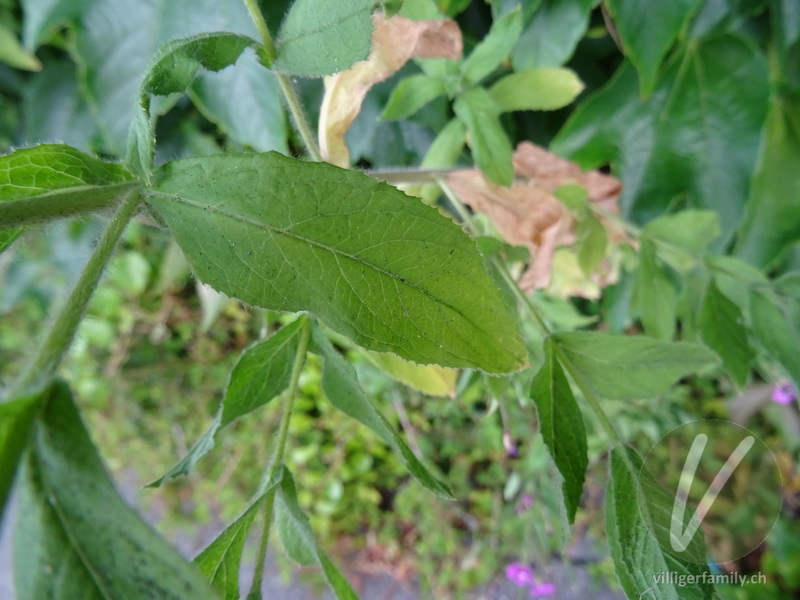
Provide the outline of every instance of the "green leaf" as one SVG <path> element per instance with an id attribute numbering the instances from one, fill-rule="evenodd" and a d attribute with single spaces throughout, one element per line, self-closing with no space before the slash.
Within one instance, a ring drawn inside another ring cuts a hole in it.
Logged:
<path id="1" fill-rule="evenodd" d="M 765 59 L 750 44 L 735 36 L 722 36 L 707 42 L 692 44 L 671 63 L 651 96 L 644 101 L 640 98 L 638 77 L 628 62 L 623 65 L 608 84 L 581 104 L 553 141 L 551 151 L 577 162 L 585 169 L 611 164 L 622 179 L 623 189 L 620 202 L 626 217 L 638 223 L 645 223 L 664 214 L 676 198 L 684 198 L 688 206 L 708 209 L 718 213 L 723 236 L 712 247 L 721 249 L 739 222 L 749 189 L 749 179 L 753 169 L 769 92 Z"/>
<path id="2" fill-rule="evenodd" d="M 707 566 L 679 558 L 665 551 L 654 536 L 640 510 L 670 511 L 675 498 L 670 498 L 649 474 L 641 471 L 642 461 L 633 450 L 618 446 L 611 450 L 610 475 L 606 497 L 606 523 L 611 554 L 619 582 L 629 598 L 657 598 L 661 600 L 711 600 L 714 596 L 713 584 L 705 583 L 711 575 Z M 697 584 L 678 586 L 677 577 L 696 577 Z M 675 579 L 675 583 L 657 583 L 654 578 L 664 574 Z M 653 484 L 639 487 L 643 478 Z M 644 498 L 640 498 L 640 494 L 649 494 Z"/>
<path id="3" fill-rule="evenodd" d="M 275 504 L 278 532 L 282 543 L 288 555 L 300 565 L 321 567 L 324 575 L 337 600 L 359 600 L 357 596 L 350 585 L 330 560 L 320 549 L 317 545 L 307 518 L 298 503 L 293 477 L 286 468 L 282 466 L 282 473 Z"/>
<path id="4" fill-rule="evenodd" d="M 221 592 L 223 600 L 239 600 L 239 574 L 244 546 L 249 532 L 258 514 L 263 507 L 268 495 L 273 492 L 281 482 L 284 470 L 280 469 L 274 478 L 270 479 L 267 486 L 250 504 L 247 509 L 195 558 L 193 562 L 218 591 Z"/>
<path id="5" fill-rule="evenodd" d="M 0 230 L 0 253 L 4 252 L 7 248 L 11 246 L 16 239 L 21 235 L 23 231 L 23 227 L 12 228 L 4 229 Z"/>
<path id="6" fill-rule="evenodd" d="M 719 362 L 715 354 L 706 348 L 689 343 L 661 341 L 641 336 L 634 337 L 590 332 L 556 333 L 553 338 L 559 349 L 585 380 L 594 393 L 601 397 L 612 399 L 645 398 L 657 396 L 666 392 L 681 378 Z"/>
<path id="7" fill-rule="evenodd" d="M 708 286 L 705 293 L 699 315 L 699 326 L 702 340 L 722 358 L 723 365 L 739 388 L 743 387 L 748 379 L 751 353 L 745 329 L 743 315 L 739 307 L 726 297 L 712 281 Z"/>
<path id="8" fill-rule="evenodd" d="M 35 55 L 25 50 L 21 45 L 14 32 L 9 28 L 0 23 L 0 62 L 4 63 L 14 68 L 32 71 L 37 71 L 43 67 Z"/>
<path id="9" fill-rule="evenodd" d="M 436 396 L 449 396 L 454 394 L 459 372 L 457 370 L 433 365 L 420 365 L 412 363 L 390 353 L 381 353 L 366 351 L 365 356 L 379 368 L 396 380 L 405 385 L 429 395 Z"/>
<path id="10" fill-rule="evenodd" d="M 788 375 L 792 379 L 795 389 L 800 389 L 800 354 L 797 350 L 800 346 L 800 334 L 787 311 L 782 305 L 778 297 L 769 290 L 757 289 L 751 290 L 750 297 L 751 319 L 753 332 L 761 344 L 767 351 L 782 367 Z"/>
<path id="11" fill-rule="evenodd" d="M 288 155 L 288 131 L 285 113 L 282 107 L 282 96 L 276 76 L 261 65 L 253 51 L 246 49 L 233 68 L 223 70 L 219 73 L 207 72 L 200 73 L 191 89 L 191 98 L 200 111 L 224 133 L 237 142 L 259 151 L 275 150 Z"/>
<path id="12" fill-rule="evenodd" d="M 588 26 L 591 11 L 595 4 L 595 0 L 544 0 L 521 35 L 513 51 L 512 62 L 515 72 L 540 67 L 558 67 L 566 63 L 572 55 L 578 43 L 584 35 Z"/>
<path id="13" fill-rule="evenodd" d="M 453 109 L 461 121 L 465 124 L 470 135 L 472 151 L 477 166 L 491 181 L 509 187 L 513 181 L 514 173 L 512 161 L 512 149 L 511 144 L 499 119 L 500 110 L 486 90 L 477 86 L 459 95 L 454 104 Z"/>
<path id="14" fill-rule="evenodd" d="M 336 351 L 330 342 L 318 327 L 314 327 L 312 335 L 313 351 L 324 359 L 324 366 L 322 376 L 322 387 L 326 396 L 335 407 L 358 421 L 373 431 L 402 457 L 409 471 L 422 485 L 444 497 L 451 498 L 452 494 L 446 484 L 440 481 L 421 463 L 403 440 L 360 387 L 354 369 L 344 357 Z"/>
<path id="15" fill-rule="evenodd" d="M 30 50 L 34 50 L 51 36 L 56 28 L 78 18 L 93 0 L 22 0 L 20 4 L 23 10 L 24 17 L 22 21 L 24 46 Z"/>
<path id="16" fill-rule="evenodd" d="M 723 294 L 736 304 L 746 315 L 750 313 L 750 297 L 749 290 L 755 285 L 766 285 L 770 282 L 763 273 L 747 262 L 730 256 L 707 256 L 705 262 L 713 274 L 715 283 Z"/>
<path id="17" fill-rule="evenodd" d="M 213 449 L 215 436 L 219 430 L 238 418 L 263 406 L 279 395 L 288 387 L 292 368 L 298 348 L 300 330 L 307 317 L 302 316 L 269 338 L 251 345 L 242 353 L 232 371 L 224 399 L 217 415 L 209 428 L 184 457 L 163 476 L 150 483 L 147 487 L 159 487 L 168 479 L 188 474 L 192 467 L 206 454 Z"/>
<path id="18" fill-rule="evenodd" d="M 47 402 L 47 396 L 51 389 L 42 392 L 0 403 L 0 520 L 2 519 L 8 496 L 16 475 L 18 464 L 27 445 L 37 413 L 42 404 Z"/>
<path id="19" fill-rule="evenodd" d="M 412 361 L 458 367 L 472 366 L 492 372 L 511 372 L 525 365 L 526 355 L 514 316 L 491 283 L 473 243 L 458 226 L 431 207 L 365 175 L 320 163 L 308 163 L 274 153 L 239 155 L 224 155 L 170 162 L 159 171 L 147 200 L 176 235 L 176 239 L 200 278 L 218 290 L 249 303 L 276 310 L 312 312 L 333 329 L 368 349 L 393 352 Z"/>
<path id="20" fill-rule="evenodd" d="M 562 488 L 569 522 L 574 522 L 575 515 L 580 502 L 588 462 L 586 433 L 582 416 L 561 366 L 557 360 L 553 340 L 549 338 L 544 343 L 544 364 L 533 379 L 530 394 L 536 405 L 538 414 L 540 431 L 551 456 L 563 478 Z"/>
<path id="21" fill-rule="evenodd" d="M 452 166 L 456 163 L 465 143 L 466 128 L 463 122 L 456 118 L 453 118 L 445 125 L 434 140 L 427 152 L 421 166 L 428 168 L 447 168 Z"/>
<path id="22" fill-rule="evenodd" d="M 608 243 L 608 236 L 605 228 L 593 214 L 587 211 L 581 218 L 578 224 L 576 233 L 577 239 L 577 254 L 579 266 L 586 276 L 590 277 L 604 260 Z"/>
<path id="23" fill-rule="evenodd" d="M 647 335 L 660 339 L 669 340 L 674 336 L 676 313 L 676 305 L 677 295 L 669 277 L 657 260 L 655 244 L 649 239 L 643 237 L 640 241 L 640 264 L 637 272 L 634 292 L 635 302 L 638 307 L 643 327 Z"/>
<path id="24" fill-rule="evenodd" d="M 699 259 L 703 257 L 708 245 L 721 234 L 719 223 L 719 216 L 713 211 L 688 209 L 672 214 L 664 215 L 647 223 L 642 231 L 645 236 L 657 242 L 658 254 L 675 269 L 684 273 L 695 267 Z"/>
<path id="25" fill-rule="evenodd" d="M 797 203 L 800 199 L 800 175 L 796 167 L 800 158 L 800 102 L 796 99 L 784 99 L 778 98 L 773 101 L 765 124 L 759 159 L 753 178 L 744 218 L 739 233 L 735 250 L 735 254 L 757 266 L 763 268 L 771 265 L 782 256 L 789 246 L 800 240 L 800 213 L 797 209 Z"/>
<path id="26" fill-rule="evenodd" d="M 418 74 L 403 79 L 392 93 L 381 117 L 387 120 L 395 120 L 407 118 L 415 113 L 429 102 L 446 93 L 445 87 L 441 80 L 433 78 L 423 74 Z"/>
<path id="27" fill-rule="evenodd" d="M 522 31 L 522 10 L 516 9 L 495 20 L 490 30 L 483 40 L 479 42 L 462 64 L 462 71 L 464 82 L 469 86 L 477 83 L 497 69 L 508 56 L 519 38 Z"/>
<path id="28" fill-rule="evenodd" d="M 701 3 L 699 0 L 678 0 L 667 3 L 642 4 L 636 0 L 608 0 L 607 6 L 626 54 L 638 71 L 643 95 L 649 94 L 655 86 L 660 65 L 682 31 Z"/>
<path id="29" fill-rule="evenodd" d="M 50 389 L 47 401 L 36 424 L 31 448 L 27 455 L 22 475 L 15 536 L 15 581 L 18 595 L 22 598 L 84 598 L 118 600 L 153 598 L 183 600 L 210 600 L 216 597 L 196 569 L 187 563 L 122 500 L 105 470 L 84 426 L 67 385 L 56 381 Z"/>
<path id="30" fill-rule="evenodd" d="M 505 76 L 495 83 L 489 90 L 490 95 L 502 112 L 529 110 L 555 110 L 566 106 L 573 102 L 584 88 L 583 84 L 574 72 L 568 69 L 558 68 L 538 68 L 521 71 Z"/>
<path id="31" fill-rule="evenodd" d="M 567 209 L 581 213 L 586 213 L 589 209 L 589 200 L 588 193 L 585 187 L 577 184 L 567 184 L 559 187 L 554 191 L 554 195 Z"/>
<path id="32" fill-rule="evenodd" d="M 295 0 L 283 22 L 276 43 L 277 56 L 271 68 L 294 75 L 312 77 L 321 77 L 345 70 L 358 61 L 366 59 L 369 54 L 372 29 L 371 10 L 376 0 L 329 0 L 322 4 L 315 0 Z"/>

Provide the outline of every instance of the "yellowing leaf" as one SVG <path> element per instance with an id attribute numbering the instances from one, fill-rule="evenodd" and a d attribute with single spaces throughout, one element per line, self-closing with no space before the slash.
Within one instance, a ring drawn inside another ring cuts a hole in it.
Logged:
<path id="1" fill-rule="evenodd" d="M 429 395 L 438 396 L 449 396 L 454 393 L 458 376 L 458 370 L 434 365 L 421 365 L 410 362 L 390 353 L 368 352 L 364 354 L 377 366 L 393 378 L 403 384 Z"/>

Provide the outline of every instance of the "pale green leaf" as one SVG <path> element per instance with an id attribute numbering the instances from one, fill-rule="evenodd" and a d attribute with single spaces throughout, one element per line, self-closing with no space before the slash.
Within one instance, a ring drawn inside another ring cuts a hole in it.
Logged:
<path id="1" fill-rule="evenodd" d="M 452 166 L 456 163 L 465 143 L 466 128 L 463 122 L 456 118 L 453 118 L 445 125 L 434 140 L 427 152 L 423 161 L 422 166 L 428 168 L 447 168 Z"/>
<path id="2" fill-rule="evenodd" d="M 394 379 L 410 387 L 429 395 L 438 396 L 449 396 L 454 394 L 458 376 L 458 370 L 432 365 L 419 365 L 405 360 L 391 353 L 380 353 L 367 351 L 365 354 L 370 361 Z"/>
<path id="3" fill-rule="evenodd" d="M 404 461 L 410 473 L 423 485 L 441 496 L 449 498 L 453 497 L 447 485 L 432 475 L 414 454 L 403 439 L 389 423 L 359 385 L 355 371 L 348 361 L 338 353 L 319 328 L 315 326 L 312 336 L 314 351 L 324 358 L 324 366 L 322 376 L 322 387 L 326 396 L 336 408 L 368 427 L 397 452 Z"/>
<path id="4" fill-rule="evenodd" d="M 737 305 L 746 316 L 750 313 L 750 295 L 749 291 L 752 286 L 761 284 L 765 285 L 769 283 L 768 278 L 758 269 L 743 260 L 728 256 L 707 256 L 705 262 L 713 275 L 716 284 L 722 293 Z"/>
<path id="5" fill-rule="evenodd" d="M 573 71 L 561 68 L 540 68 L 521 71 L 505 76 L 495 83 L 488 91 L 501 111 L 544 110 L 555 110 L 566 106 L 573 102 L 580 92 L 584 89 L 584 85 Z"/>
<path id="6" fill-rule="evenodd" d="M 568 61 L 586 31 L 592 9 L 596 3 L 595 0 L 544 0 L 533 15 L 531 20 L 522 33 L 513 51 L 512 63 L 516 72 L 539 67 L 559 67 Z"/>
<path id="7" fill-rule="evenodd" d="M 677 293 L 669 277 L 657 258 L 655 244 L 649 239 L 643 237 L 640 241 L 640 262 L 636 277 L 634 292 L 635 302 L 638 307 L 642 324 L 647 335 L 660 339 L 669 340 L 674 336 L 676 312 Z"/>
<path id="8" fill-rule="evenodd" d="M 470 85 L 475 84 L 493 72 L 510 54 L 522 31 L 522 11 L 518 9 L 505 14 L 495 21 L 487 35 L 476 46 L 462 64 L 462 73 L 466 84 Z"/>
<path id="9" fill-rule="evenodd" d="M 553 337 L 559 349 L 585 380 L 593 392 L 599 396 L 612 399 L 647 398 L 665 393 L 681 378 L 719 362 L 718 358 L 712 351 L 700 346 L 683 342 L 663 341 L 641 336 L 634 337 L 590 332 L 557 333 Z"/>
<path id="10" fill-rule="evenodd" d="M 3 24 L 0 24 L 0 63 L 4 63 L 14 68 L 32 71 L 36 71 L 41 70 L 42 66 L 34 54 L 24 49 L 21 45 L 14 32 Z"/>
<path id="11" fill-rule="evenodd" d="M 459 95 L 453 106 L 455 113 L 466 126 L 469 133 L 472 151 L 477 166 L 491 181 L 509 187 L 513 181 L 514 174 L 511 144 L 499 119 L 500 109 L 486 90 L 477 86 Z"/>
<path id="12" fill-rule="evenodd" d="M 418 74 L 403 79 L 392 93 L 381 117 L 387 120 L 395 120 L 409 117 L 431 101 L 447 92 L 441 80 L 433 78 L 423 74 Z"/>
<path id="13" fill-rule="evenodd" d="M 718 214 L 712 211 L 704 210 L 693 210 L 689 209 L 659 217 L 647 223 L 642 231 L 643 235 L 657 242 L 658 255 L 674 268 L 682 272 L 686 272 L 695 266 L 700 258 L 704 255 L 709 244 L 721 234 Z"/>
<path id="14" fill-rule="evenodd" d="M 750 305 L 752 329 L 758 340 L 767 351 L 782 367 L 793 382 L 795 389 L 800 389 L 800 339 L 800 332 L 796 328 L 789 314 L 777 296 L 771 290 L 758 288 L 750 291 Z"/>
<path id="15" fill-rule="evenodd" d="M 547 338 L 544 345 L 544 364 L 533 379 L 530 394 L 536 405 L 542 437 L 555 464 L 563 478 L 562 488 L 569 522 L 573 523 L 582 494 L 585 475 L 588 464 L 586 431 L 581 413 L 565 375 L 557 359 L 553 339 Z"/>
<path id="16" fill-rule="evenodd" d="M 15 535 L 14 566 L 17 593 L 20 598 L 78 598 L 94 600 L 138 600 L 155 597 L 165 600 L 210 600 L 216 597 L 195 567 L 189 564 L 133 511 L 121 498 L 104 468 L 83 424 L 68 387 L 62 382 L 54 382 L 35 426 L 34 437 L 22 473 Z"/>
<path id="17" fill-rule="evenodd" d="M 274 153 L 241 155 L 225 155 L 171 162 L 160 170 L 147 200 L 175 233 L 176 239 L 200 278 L 218 290 L 249 303 L 276 310 L 312 312 L 333 329 L 368 349 L 392 352 L 418 363 L 458 367 L 472 366 L 492 372 L 518 371 L 527 358 L 515 318 L 488 277 L 475 246 L 457 225 L 427 205 L 365 175 L 320 163 L 308 163 Z"/>
<path id="18" fill-rule="evenodd" d="M 599 220 L 590 212 L 586 212 L 579 222 L 576 231 L 577 256 L 579 265 L 584 274 L 589 277 L 595 272 L 605 258 L 608 241 L 608 236 L 605 228 Z"/>
<path id="19" fill-rule="evenodd" d="M 744 386 L 748 379 L 751 353 L 744 325 L 744 320 L 742 312 L 738 306 L 726 297 L 712 281 L 707 287 L 701 307 L 698 323 L 702 340 L 722 358 L 723 365 L 739 388 Z"/>
<path id="20" fill-rule="evenodd" d="M 313 0 L 295 0 L 283 22 L 276 43 L 277 56 L 270 68 L 299 76 L 320 77 L 345 70 L 355 63 L 368 57 L 372 30 L 371 12 L 376 0 L 328 0 L 323 3 Z"/>

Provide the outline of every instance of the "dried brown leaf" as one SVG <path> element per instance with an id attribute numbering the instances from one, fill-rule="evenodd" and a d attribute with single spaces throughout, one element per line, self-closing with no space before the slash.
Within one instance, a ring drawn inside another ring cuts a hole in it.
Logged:
<path id="1" fill-rule="evenodd" d="M 349 167 L 350 157 L 344 138 L 347 131 L 359 112 L 366 94 L 373 85 L 387 79 L 399 70 L 410 58 L 438 58 L 457 59 L 461 56 L 463 44 L 461 32 L 455 21 L 449 19 L 432 21 L 413 21 L 397 15 L 387 19 L 382 13 L 376 13 L 372 20 L 375 27 L 372 38 L 372 50 L 369 59 L 357 63 L 347 71 L 325 78 L 325 93 L 321 109 L 319 125 L 319 138 L 321 150 L 324 160 L 342 167 Z"/>

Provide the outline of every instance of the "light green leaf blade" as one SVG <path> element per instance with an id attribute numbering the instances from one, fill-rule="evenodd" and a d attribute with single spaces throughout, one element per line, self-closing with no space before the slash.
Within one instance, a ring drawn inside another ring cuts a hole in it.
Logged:
<path id="1" fill-rule="evenodd" d="M 788 375 L 792 379 L 795 389 L 800 389 L 800 339 L 800 334 L 792 320 L 789 313 L 783 306 L 779 298 L 770 290 L 756 288 L 750 292 L 750 313 L 753 332 L 761 344 L 767 351 L 782 367 Z"/>
<path id="2" fill-rule="evenodd" d="M 24 229 L 21 227 L 17 227 L 13 228 L 4 229 L 0 230 L 0 253 L 4 252 L 7 248 L 11 246 L 22 233 Z"/>
<path id="3" fill-rule="evenodd" d="M 633 450 L 618 446 L 611 451 L 610 475 L 606 497 L 606 523 L 611 554 L 619 582 L 629 598 L 656 598 L 660 600 L 711 600 L 714 596 L 713 586 L 702 581 L 702 575 L 711 576 L 707 566 L 683 560 L 665 551 L 651 532 L 640 510 L 670 510 L 675 498 L 670 498 L 647 473 L 641 474 L 642 461 Z M 698 584 L 680 586 L 675 583 L 657 583 L 655 578 L 664 573 L 680 577 L 691 576 L 697 577 Z M 656 485 L 639 486 L 641 476 Z M 639 498 L 642 493 L 647 493 L 649 497 Z"/>
<path id="4" fill-rule="evenodd" d="M 718 214 L 712 211 L 687 209 L 673 214 L 664 215 L 647 223 L 643 229 L 643 234 L 656 242 L 659 256 L 680 272 L 686 272 L 696 266 L 698 259 L 702 258 L 709 244 L 721 234 Z"/>
<path id="5" fill-rule="evenodd" d="M 701 3 L 699 0 L 677 0 L 667 3 L 644 4 L 635 0 L 609 0 L 606 5 L 612 17 L 625 52 L 638 71 L 643 94 L 648 95 L 656 84 L 659 67 L 680 33 Z"/>
<path id="6" fill-rule="evenodd" d="M 522 31 L 522 12 L 519 8 L 506 14 L 494 21 L 488 34 L 476 46 L 462 64 L 462 72 L 464 80 L 467 85 L 473 85 L 492 73 L 508 56 L 519 38 Z"/>
<path id="7" fill-rule="evenodd" d="M 52 384 L 48 399 L 35 426 L 34 439 L 26 460 L 20 483 L 20 498 L 15 534 L 15 581 L 19 598 L 85 598 L 93 600 L 139 600 L 150 597 L 179 600 L 210 600 L 216 597 L 197 570 L 189 564 L 139 517 L 120 497 L 106 472 L 83 424 L 66 383 L 58 381 Z"/>
<path id="8" fill-rule="evenodd" d="M 477 166 L 491 181 L 509 187 L 513 181 L 514 173 L 512 161 L 512 149 L 511 144 L 499 119 L 499 108 L 485 89 L 476 87 L 459 95 L 454 104 L 453 108 L 457 116 L 466 126 L 470 136 L 472 151 Z"/>
<path id="9" fill-rule="evenodd" d="M 536 404 L 540 430 L 549 452 L 563 478 L 562 488 L 568 518 L 570 523 L 574 522 L 575 515 L 580 502 L 588 461 L 586 432 L 581 412 L 576 402 L 569 384 L 557 359 L 553 339 L 547 338 L 544 345 L 544 364 L 533 379 L 530 392 L 531 397 Z"/>
<path id="10" fill-rule="evenodd" d="M 580 268 L 587 277 L 591 276 L 601 264 L 605 257 L 608 244 L 608 236 L 605 228 L 591 212 L 585 212 L 578 224 L 576 233 L 577 237 L 577 255 Z"/>
<path id="11" fill-rule="evenodd" d="M 662 265 L 657 261 L 655 244 L 647 238 L 641 238 L 640 243 L 639 266 L 636 276 L 634 292 L 635 302 L 638 307 L 642 324 L 647 335 L 660 339 L 669 340 L 673 338 L 675 329 L 677 293 Z"/>
<path id="12" fill-rule="evenodd" d="M 42 392 L 0 403 L 0 520 L 2 520 L 7 499 L 15 478 L 18 465 L 29 440 L 37 412 L 43 403 L 47 401 L 47 392 Z"/>
<path id="13" fill-rule="evenodd" d="M 4 63 L 14 68 L 32 71 L 36 71 L 41 70 L 42 66 L 34 54 L 24 49 L 21 45 L 14 32 L 3 24 L 0 24 L 0 63 Z"/>
<path id="14" fill-rule="evenodd" d="M 769 266 L 779 259 L 789 246 L 800 240 L 800 212 L 797 208 L 800 197 L 800 174 L 796 168 L 800 157 L 800 104 L 796 99 L 778 98 L 773 100 L 765 125 L 758 163 L 755 171 L 743 221 L 738 236 L 734 254 L 761 268 Z"/>
<path id="15" fill-rule="evenodd" d="M 254 499 L 243 513 L 231 524 L 196 557 L 193 562 L 211 583 L 215 589 L 221 592 L 223 600 L 239 600 L 239 574 L 244 546 L 249 532 L 259 512 L 263 507 L 268 494 L 273 493 L 276 487 L 280 484 L 284 472 L 281 468 L 274 479 L 270 480 L 264 490 Z"/>
<path id="16" fill-rule="evenodd" d="M 322 4 L 314 0 L 296 0 L 283 21 L 276 43 L 277 56 L 271 68 L 297 76 L 320 77 L 345 70 L 355 63 L 368 57 L 372 31 L 371 12 L 376 0 L 329 0 Z"/>
<path id="17" fill-rule="evenodd" d="M 452 494 L 447 486 L 430 473 L 409 448 L 403 439 L 388 422 L 371 400 L 360 387 L 355 371 L 348 361 L 339 354 L 319 328 L 315 326 L 312 335 L 313 351 L 324 358 L 324 366 L 322 376 L 322 387 L 326 396 L 336 408 L 368 427 L 401 456 L 411 474 L 427 488 L 444 497 L 451 498 Z"/>
<path id="18" fill-rule="evenodd" d="M 590 14 L 595 4 L 594 0 L 544 0 L 534 14 L 530 23 L 526 26 L 513 51 L 512 62 L 515 72 L 540 67 L 559 67 L 568 61 L 588 27 Z"/>
<path id="19" fill-rule="evenodd" d="M 307 163 L 274 153 L 241 155 L 225 155 L 171 162 L 160 170 L 147 200 L 175 233 L 176 239 L 200 278 L 218 290 L 249 303 L 276 310 L 313 312 L 329 326 L 367 349 L 392 352 L 418 363 L 457 367 L 472 366 L 492 372 L 515 371 L 525 364 L 526 355 L 514 317 L 491 282 L 474 245 L 457 225 L 427 205 L 365 175 L 320 163 Z"/>
<path id="20" fill-rule="evenodd" d="M 521 71 L 505 76 L 495 83 L 489 90 L 491 96 L 502 112 L 529 110 L 555 110 L 566 106 L 573 102 L 584 88 L 583 84 L 574 72 L 568 69 L 558 68 L 538 68 Z"/>
<path id="21" fill-rule="evenodd" d="M 321 567 L 324 575 L 336 598 L 340 600 L 358 600 L 356 593 L 331 561 L 319 548 L 315 540 L 309 523 L 298 502 L 293 478 L 291 473 L 283 466 L 283 470 L 275 503 L 277 528 L 282 543 L 289 556 L 300 565 Z"/>
<path id="22" fill-rule="evenodd" d="M 412 388 L 432 396 L 449 396 L 454 394 L 458 377 L 459 370 L 432 365 L 419 365 L 405 360 L 391 353 L 381 353 L 365 351 L 365 356 L 380 369 L 397 381 Z"/>
<path id="23" fill-rule="evenodd" d="M 719 360 L 713 352 L 703 347 L 688 343 L 662 341 L 640 336 L 635 337 L 589 332 L 557 333 L 552 337 L 559 349 L 581 375 L 594 393 L 601 397 L 612 399 L 645 398 L 657 396 L 666 392 L 681 378 L 711 365 L 717 364 Z"/>
<path id="24" fill-rule="evenodd" d="M 744 325 L 744 320 L 742 312 L 738 306 L 726 297 L 712 281 L 707 287 L 700 310 L 699 321 L 700 334 L 703 342 L 717 353 L 722 359 L 723 365 L 739 388 L 744 386 L 748 379 L 751 353 Z"/>
<path id="25" fill-rule="evenodd" d="M 395 120 L 407 118 L 415 113 L 424 106 L 436 98 L 445 94 L 446 90 L 442 81 L 423 74 L 417 74 L 403 79 L 392 93 L 381 117 L 387 120 Z"/>
<path id="26" fill-rule="evenodd" d="M 426 168 L 447 168 L 452 166 L 456 163 L 465 143 L 466 131 L 466 127 L 463 122 L 456 118 L 453 118 L 445 125 L 434 140 L 427 152 L 423 161 L 422 166 Z"/>
<path id="27" fill-rule="evenodd" d="M 705 260 L 705 264 L 713 275 L 715 283 L 723 294 L 737 305 L 745 315 L 750 314 L 750 289 L 759 285 L 768 285 L 769 281 L 765 274 L 744 260 L 729 256 L 708 256 Z"/>

